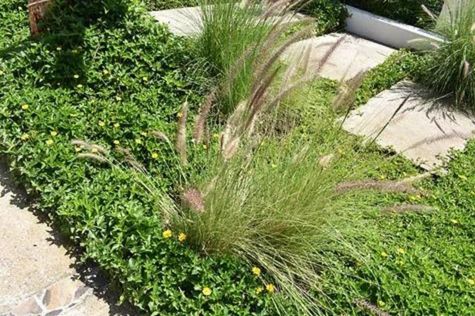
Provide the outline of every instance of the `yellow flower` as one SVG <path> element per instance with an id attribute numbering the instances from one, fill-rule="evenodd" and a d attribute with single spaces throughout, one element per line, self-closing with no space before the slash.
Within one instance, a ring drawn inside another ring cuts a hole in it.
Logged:
<path id="1" fill-rule="evenodd" d="M 475 280 L 473 279 L 468 279 L 468 283 L 471 285 L 475 285 Z"/>
<path id="2" fill-rule="evenodd" d="M 79 77 L 79 75 L 75 74 L 73 77 L 76 79 L 80 78 Z"/>
<path id="3" fill-rule="evenodd" d="M 51 139 L 48 139 L 46 142 L 47 145 L 50 146 L 55 142 Z"/>
<path id="4" fill-rule="evenodd" d="M 406 251 L 402 248 L 398 248 L 397 250 L 398 254 L 405 254 Z"/>
<path id="5" fill-rule="evenodd" d="M 184 242 L 186 240 L 187 236 L 185 233 L 181 232 L 178 237 L 178 239 L 180 242 Z"/>
<path id="6" fill-rule="evenodd" d="M 254 275 L 259 276 L 261 273 L 261 269 L 259 267 L 254 266 L 251 270 Z"/>
<path id="7" fill-rule="evenodd" d="M 163 231 L 162 235 L 164 238 L 168 238 L 172 237 L 173 234 L 171 230 L 167 229 L 168 230 Z"/>
<path id="8" fill-rule="evenodd" d="M 99 121 L 98 124 L 100 127 L 104 127 L 105 126 L 105 122 L 103 121 Z"/>
<path id="9" fill-rule="evenodd" d="M 273 168 L 277 168 L 278 165 L 276 164 L 271 164 L 272 169 Z"/>
<path id="10" fill-rule="evenodd" d="M 142 144 L 142 140 L 138 138 L 136 140 L 135 138 L 135 143 L 138 144 Z"/>
<path id="11" fill-rule="evenodd" d="M 120 124 L 119 123 L 115 123 L 113 126 L 115 127 L 113 128 L 119 128 L 120 126 Z"/>
<path id="12" fill-rule="evenodd" d="M 112 142 L 116 145 L 119 145 L 121 143 L 117 140 L 115 140 Z"/>
<path id="13" fill-rule="evenodd" d="M 147 136 L 147 133 L 145 132 L 141 132 L 142 137 L 143 136 Z"/>
<path id="14" fill-rule="evenodd" d="M 386 258 L 387 256 L 388 258 L 388 254 L 387 253 L 383 251 L 382 253 L 381 251 L 381 256 Z"/>
<path id="15" fill-rule="evenodd" d="M 104 74 L 102 75 L 106 75 L 109 74 L 108 70 L 104 69 L 102 73 Z"/>
<path id="16" fill-rule="evenodd" d="M 208 296 L 212 294 L 212 290 L 208 287 L 204 287 L 202 291 L 203 295 Z"/>
<path id="17" fill-rule="evenodd" d="M 203 149 L 207 150 L 206 149 L 208 148 L 206 144 L 203 144 Z"/>
<path id="18" fill-rule="evenodd" d="M 24 141 L 28 140 L 30 136 L 29 135 L 25 133 L 26 134 L 21 135 L 20 139 Z"/>
<path id="19" fill-rule="evenodd" d="M 266 287 L 267 292 L 270 293 L 274 293 L 275 291 L 275 286 L 272 284 L 267 284 Z"/>
<path id="20" fill-rule="evenodd" d="M 91 153 L 97 153 L 98 151 L 98 149 L 94 147 L 91 149 Z"/>
<path id="21" fill-rule="evenodd" d="M 147 82 L 148 80 L 148 78 L 144 76 L 142 79 L 143 79 L 143 81 Z"/>
<path id="22" fill-rule="evenodd" d="M 53 138 L 54 137 L 58 135 L 58 132 L 56 131 L 51 131 L 50 134 Z"/>
<path id="23" fill-rule="evenodd" d="M 255 290 L 256 294 L 259 294 L 263 292 L 261 291 L 265 290 L 261 287 L 257 287 Z"/>
<path id="24" fill-rule="evenodd" d="M 154 152 L 151 154 L 152 159 L 158 159 L 159 156 L 158 153 Z"/>
<path id="25" fill-rule="evenodd" d="M 183 114 L 182 112 L 178 112 L 177 115 L 178 118 L 180 118 L 184 115 Z"/>
<path id="26" fill-rule="evenodd" d="M 20 106 L 22 107 L 21 108 L 24 110 L 28 110 L 29 106 L 28 104 L 24 104 Z"/>
<path id="27" fill-rule="evenodd" d="M 387 178 L 383 175 L 380 175 L 379 178 L 381 180 L 383 180 Z"/>

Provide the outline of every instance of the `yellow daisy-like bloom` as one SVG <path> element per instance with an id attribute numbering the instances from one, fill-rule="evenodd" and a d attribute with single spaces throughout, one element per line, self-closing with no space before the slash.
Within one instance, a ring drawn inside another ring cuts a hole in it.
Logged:
<path id="1" fill-rule="evenodd" d="M 58 135 L 58 132 L 56 131 L 51 131 L 50 134 L 53 138 L 54 137 Z"/>
<path id="2" fill-rule="evenodd" d="M 266 287 L 267 292 L 270 293 L 274 293 L 275 291 L 275 286 L 272 284 L 267 284 Z"/>
<path id="3" fill-rule="evenodd" d="M 31 137 L 29 135 L 25 133 L 26 134 L 21 135 L 20 139 L 24 141 L 29 139 Z"/>
<path id="4" fill-rule="evenodd" d="M 468 283 L 471 285 L 475 285 L 475 280 L 473 279 L 468 279 Z"/>
<path id="5" fill-rule="evenodd" d="M 120 124 L 119 123 L 115 123 L 113 126 L 115 127 L 113 128 L 119 128 L 120 126 Z"/>
<path id="6" fill-rule="evenodd" d="M 99 121 L 98 124 L 100 127 L 104 127 L 105 126 L 105 122 L 103 121 Z"/>
<path id="7" fill-rule="evenodd" d="M 73 77 L 76 79 L 80 78 L 79 77 L 79 75 L 75 74 Z"/>
<path id="8" fill-rule="evenodd" d="M 180 242 L 184 242 L 187 238 L 187 235 L 185 233 L 181 232 L 178 237 L 178 239 Z"/>
<path id="9" fill-rule="evenodd" d="M 259 276 L 260 276 L 261 272 L 261 269 L 259 267 L 253 266 L 251 270 L 254 275 Z"/>
<path id="10" fill-rule="evenodd" d="M 103 72 L 103 75 L 105 75 L 109 74 L 108 70 L 103 70 L 102 74 Z"/>
<path id="11" fill-rule="evenodd" d="M 119 145 L 121 143 L 117 140 L 115 140 L 112 142 L 116 145 Z"/>
<path id="12" fill-rule="evenodd" d="M 154 152 L 151 154 L 152 159 L 158 159 L 159 156 L 158 153 Z"/>
<path id="13" fill-rule="evenodd" d="M 262 293 L 264 289 L 261 287 L 257 287 L 255 290 L 256 294 L 258 294 Z"/>
<path id="14" fill-rule="evenodd" d="M 146 77 L 141 78 L 143 79 L 143 81 L 147 82 L 148 80 L 148 78 Z"/>
<path id="15" fill-rule="evenodd" d="M 387 253 L 383 251 L 382 253 L 381 251 L 381 256 L 386 258 L 387 256 L 388 258 L 388 254 Z"/>
<path id="16" fill-rule="evenodd" d="M 142 140 L 137 138 L 136 140 L 135 138 L 135 143 L 138 144 L 142 144 Z"/>
<path id="17" fill-rule="evenodd" d="M 48 139 L 46 142 L 47 145 L 50 146 L 55 142 L 51 139 Z"/>
<path id="18" fill-rule="evenodd" d="M 398 254 L 405 254 L 406 251 L 402 248 L 398 248 L 397 250 Z"/>
<path id="19" fill-rule="evenodd" d="M 172 237 L 173 234 L 171 230 L 170 229 L 166 229 L 168 230 L 163 231 L 162 235 L 163 237 L 168 239 L 168 238 Z"/>
<path id="20" fill-rule="evenodd" d="M 25 104 L 21 105 L 22 110 L 28 110 L 29 106 L 28 104 Z"/>
<path id="21" fill-rule="evenodd" d="M 212 294 L 212 290 L 208 287 L 204 287 L 202 291 L 203 295 L 208 296 L 210 296 Z"/>

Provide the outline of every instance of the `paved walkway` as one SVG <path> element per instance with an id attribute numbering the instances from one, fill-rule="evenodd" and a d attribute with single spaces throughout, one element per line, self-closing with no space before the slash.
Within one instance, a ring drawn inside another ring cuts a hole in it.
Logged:
<path id="1" fill-rule="evenodd" d="M 94 316 L 119 315 L 131 315 L 132 312 L 114 305 L 115 297 L 107 290 L 107 282 L 99 277 L 91 267 L 81 273 L 77 273 L 75 260 L 62 245 L 61 240 L 51 232 L 51 228 L 34 215 L 24 192 L 16 188 L 10 180 L 6 165 L 0 162 L 0 311 L 0 315 L 38 315 L 51 316 L 58 315 L 77 316 L 81 315 Z M 80 281 L 80 276 L 84 281 Z"/>

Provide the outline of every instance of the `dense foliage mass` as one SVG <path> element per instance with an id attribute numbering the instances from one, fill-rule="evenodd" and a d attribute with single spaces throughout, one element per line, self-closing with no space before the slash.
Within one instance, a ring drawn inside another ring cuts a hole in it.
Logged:
<path id="1" fill-rule="evenodd" d="M 141 9 L 126 1 L 92 1 L 82 2 L 57 1 L 47 26 L 50 31 L 35 40 L 29 40 L 26 6 L 23 1 L 11 0 L 0 3 L 0 72 L 0 117 L 1 149 L 8 157 L 11 168 L 31 193 L 39 197 L 40 209 L 48 214 L 71 239 L 82 247 L 84 258 L 93 259 L 121 285 L 125 298 L 148 313 L 157 315 L 226 314 L 272 314 L 266 302 L 269 294 L 255 290 L 264 284 L 251 273 L 251 267 L 227 258 L 201 257 L 178 240 L 179 231 L 163 235 L 164 227 L 150 197 L 125 174 L 77 158 L 76 148 L 70 144 L 73 139 L 84 139 L 109 148 L 125 146 L 151 171 L 160 186 L 173 190 L 177 173 L 167 147 L 149 133 L 158 130 L 166 133 L 175 129 L 176 116 L 185 97 L 194 105 L 204 80 L 193 68 L 192 49 L 187 41 L 175 38 L 144 15 Z"/>
<path id="2" fill-rule="evenodd" d="M 22 0 L 5 0 L 0 3 L 0 150 L 7 158 L 16 178 L 38 199 L 40 211 L 48 215 L 62 232 L 81 247 L 83 259 L 96 261 L 120 287 L 124 298 L 150 315 L 276 315 L 273 299 L 281 300 L 279 290 L 266 283 L 267 271 L 255 269 L 250 265 L 218 251 L 213 256 L 204 256 L 191 247 L 191 237 L 166 226 L 153 197 L 127 172 L 95 162 L 77 159 L 82 147 L 71 145 L 72 140 L 81 139 L 101 145 L 97 150 L 125 147 L 145 166 L 157 186 L 173 196 L 180 185 L 182 170 L 187 176 L 202 167 L 207 147 L 189 144 L 192 165 L 179 171 L 171 148 L 153 135 L 156 130 L 173 136 L 182 101 L 189 100 L 192 115 L 208 83 L 206 73 L 197 70 L 195 48 L 191 42 L 176 38 L 147 18 L 142 9 L 131 0 L 58 1 L 45 28 L 48 32 L 34 40 L 29 39 L 26 6 Z M 378 234 L 370 235 L 360 228 L 354 245 L 361 255 L 358 259 L 338 251 L 332 244 L 324 244 L 323 262 L 333 268 L 320 271 L 319 293 L 312 293 L 328 314 L 362 314 L 372 308 L 393 314 L 428 315 L 472 315 L 475 308 L 475 270 L 471 264 L 475 259 L 473 229 L 475 221 L 475 146 L 472 142 L 464 152 L 456 154 L 444 177 L 427 180 L 422 186 L 422 195 L 371 193 L 347 197 L 362 206 L 366 227 L 375 227 Z M 311 135 L 317 141 L 313 149 L 318 157 L 332 155 L 338 163 L 328 170 L 330 174 L 350 173 L 354 176 L 375 179 L 398 179 L 417 174 L 419 170 L 400 157 L 382 153 L 375 146 L 363 147 L 358 140 L 341 131 L 334 122 L 338 115 L 329 105 L 338 88 L 334 82 L 324 80 L 317 82 L 284 105 L 280 134 L 295 126 L 296 137 L 303 140 Z M 371 71 L 355 95 L 358 105 L 402 79 L 417 77 L 422 64 L 419 56 L 402 52 Z M 396 203 L 423 203 L 433 208 L 430 212 L 381 215 L 381 210 Z M 274 163 L 265 156 L 262 162 L 277 177 L 285 164 Z M 168 2 L 157 2 L 157 8 L 170 7 Z M 275 193 L 269 193 L 263 201 L 273 200 Z M 288 315 L 299 314 L 289 307 Z M 343 199 L 339 201 L 343 207 L 347 201 Z"/>

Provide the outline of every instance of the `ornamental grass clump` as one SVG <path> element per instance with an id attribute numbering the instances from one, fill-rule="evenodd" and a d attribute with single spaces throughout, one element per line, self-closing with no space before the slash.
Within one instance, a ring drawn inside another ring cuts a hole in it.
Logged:
<path id="1" fill-rule="evenodd" d="M 233 78 L 232 82 L 227 82 L 227 92 L 215 96 L 220 99 L 220 113 L 230 114 L 236 107 L 238 103 L 250 93 L 249 89 L 254 80 L 252 67 L 262 56 L 263 51 L 271 51 L 280 46 L 287 33 L 289 25 L 295 14 L 292 10 L 296 4 L 288 0 L 281 0 L 271 3 L 253 0 L 240 2 L 221 0 L 204 0 L 200 3 L 202 18 L 197 23 L 200 33 L 197 39 L 197 46 L 199 54 L 212 75 L 216 76 L 220 81 L 232 74 Z M 314 29 L 308 26 L 309 33 Z M 239 60 L 237 68 L 235 63 Z M 301 23 L 310 22 L 308 20 Z"/>
<path id="2" fill-rule="evenodd" d="M 475 64 L 475 0 L 464 0 L 455 8 L 449 8 L 450 16 L 447 20 L 440 21 L 437 30 L 446 36 L 447 40 L 439 45 L 437 49 L 430 53 L 425 73 L 423 76 L 423 81 L 438 94 L 454 98 L 457 107 L 471 111 L 475 111 L 475 74 L 474 70 Z"/>

